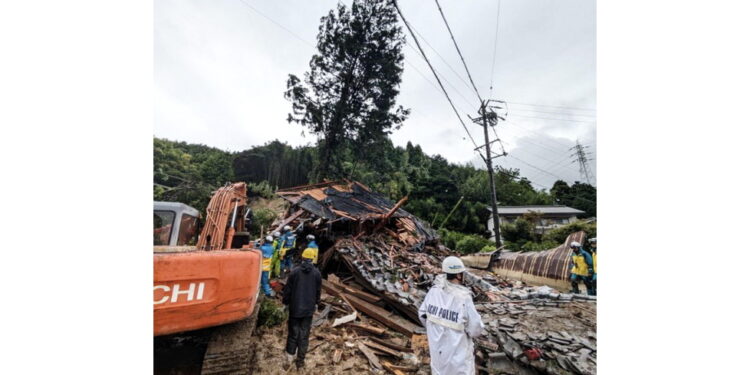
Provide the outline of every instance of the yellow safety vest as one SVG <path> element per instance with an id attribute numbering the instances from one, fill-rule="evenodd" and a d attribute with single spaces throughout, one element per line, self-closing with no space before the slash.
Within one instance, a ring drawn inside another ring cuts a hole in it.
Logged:
<path id="1" fill-rule="evenodd" d="M 263 258 L 262 263 L 262 271 L 270 271 L 271 269 L 271 264 L 272 258 Z"/>
<path id="2" fill-rule="evenodd" d="M 572 258 L 574 266 L 571 272 L 576 275 L 585 276 L 589 276 L 588 267 L 586 263 L 585 258 L 582 253 L 580 255 L 572 254 Z"/>
<path id="3" fill-rule="evenodd" d="M 597 254 L 595 253 L 592 254 L 593 261 L 593 265 L 594 273 L 597 273 Z"/>

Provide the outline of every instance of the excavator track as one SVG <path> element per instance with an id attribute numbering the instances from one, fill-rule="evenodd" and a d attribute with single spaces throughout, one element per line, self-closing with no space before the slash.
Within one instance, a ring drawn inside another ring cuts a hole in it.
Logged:
<path id="1" fill-rule="evenodd" d="M 241 321 L 216 328 L 212 334 L 203 360 L 201 374 L 208 375 L 250 374 L 252 370 L 252 363 L 255 357 L 254 348 L 255 338 L 253 334 L 257 324 L 259 309 L 264 295 L 260 292 L 253 313 L 250 317 Z"/>

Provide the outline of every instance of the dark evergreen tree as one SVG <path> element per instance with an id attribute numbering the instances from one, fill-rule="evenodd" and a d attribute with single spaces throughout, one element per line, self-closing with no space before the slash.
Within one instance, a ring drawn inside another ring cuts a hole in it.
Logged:
<path id="1" fill-rule="evenodd" d="M 402 47 L 404 39 L 394 8 L 385 0 L 354 0 L 350 9 L 341 4 L 322 18 L 318 36 L 317 53 L 312 56 L 309 70 L 302 79 L 290 73 L 287 83 L 286 99 L 292 102 L 292 111 L 288 116 L 287 121 L 298 123 L 320 137 L 318 161 L 313 180 L 332 179 L 348 176 L 353 172 L 344 170 L 344 164 L 347 154 L 353 154 L 351 168 L 356 168 L 359 163 L 379 162 L 380 154 L 371 152 L 379 147 L 384 148 L 388 142 L 388 135 L 394 129 L 398 129 L 410 111 L 395 105 L 403 67 Z"/>

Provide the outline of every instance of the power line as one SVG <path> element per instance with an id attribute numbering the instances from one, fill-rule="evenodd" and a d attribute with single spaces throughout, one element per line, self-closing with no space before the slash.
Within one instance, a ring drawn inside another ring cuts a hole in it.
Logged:
<path id="1" fill-rule="evenodd" d="M 557 106 L 541 104 L 524 103 L 518 102 L 508 102 L 506 103 L 521 105 L 533 106 L 542 107 L 546 107 L 562 109 L 578 110 L 585 111 L 596 111 L 596 109 L 590 108 L 573 107 L 561 106 Z"/>
<path id="2" fill-rule="evenodd" d="M 490 97 L 492 97 L 493 86 L 494 78 L 494 72 L 495 66 L 498 36 L 499 28 L 500 6 L 501 1 L 498 0 L 497 6 L 496 23 L 496 29 L 494 46 L 493 53 L 493 57 L 491 69 L 490 93 Z"/>
<path id="3" fill-rule="evenodd" d="M 470 90 L 472 89 L 470 85 L 461 77 L 459 73 L 458 73 L 453 69 L 451 64 L 438 52 L 418 30 L 414 26 L 414 32 L 424 41 L 427 46 L 435 52 L 435 53 L 446 65 L 463 84 Z M 443 78 L 447 81 L 447 80 L 444 76 Z"/>
<path id="4" fill-rule="evenodd" d="M 517 115 L 513 115 L 517 117 L 518 117 L 534 119 L 551 120 L 556 121 L 567 121 L 571 122 L 590 123 L 595 123 L 596 121 L 589 120 L 587 121 L 582 120 L 564 119 L 559 118 L 539 117 L 533 116 Z"/>
<path id="5" fill-rule="evenodd" d="M 286 31 L 297 39 L 309 46 L 315 48 L 315 46 L 310 43 L 276 21 L 264 14 L 243 0 L 238 0 L 242 3 L 248 7 L 256 13 L 260 15 L 276 25 Z"/>
<path id="6" fill-rule="evenodd" d="M 409 24 L 406 20 L 397 4 L 396 0 L 392 0 L 393 3 L 400 17 L 406 26 L 409 32 L 414 40 L 422 56 L 427 63 L 441 88 L 446 98 L 449 102 L 453 110 L 470 139 L 475 147 L 478 147 L 476 143 L 457 110 L 436 72 L 426 55 L 414 33 L 411 28 Z"/>
<path id="7" fill-rule="evenodd" d="M 448 86 L 454 90 L 455 90 L 456 94 L 466 102 L 469 106 L 475 105 L 471 103 L 469 99 L 462 95 L 460 90 L 457 89 L 444 75 L 439 72 L 436 73 L 445 81 Z M 407 43 L 406 44 L 413 50 L 418 53 L 418 52 L 411 44 Z"/>
<path id="8" fill-rule="evenodd" d="M 564 180 L 564 178 L 542 169 L 531 164 L 521 159 L 509 154 L 508 156 L 525 164 L 528 166 L 547 174 L 551 176 L 559 179 Z"/>
<path id="9" fill-rule="evenodd" d="M 473 88 L 478 97 L 481 103 L 482 99 L 478 91 L 469 71 L 464 58 L 459 48 L 451 30 L 438 1 L 439 0 L 435 0 L 436 4 L 438 8 L 442 18 L 450 35 L 454 45 L 459 55 Z"/>
<path id="10" fill-rule="evenodd" d="M 532 109 L 516 108 L 515 107 L 514 111 L 520 111 L 531 112 L 548 114 L 565 115 L 583 117 L 594 117 L 595 119 L 596 115 L 594 114 L 583 114 L 567 112 L 551 111 L 541 111 Z"/>

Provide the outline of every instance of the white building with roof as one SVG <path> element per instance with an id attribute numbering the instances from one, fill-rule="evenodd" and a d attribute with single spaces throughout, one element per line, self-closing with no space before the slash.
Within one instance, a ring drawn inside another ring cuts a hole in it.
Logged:
<path id="1" fill-rule="evenodd" d="M 511 223 L 525 214 L 535 212 L 540 215 L 540 221 L 535 229 L 537 233 L 543 233 L 551 229 L 577 221 L 579 216 L 585 214 L 584 211 L 565 206 L 555 205 L 531 205 L 527 206 L 498 206 L 499 224 Z M 487 225 L 488 230 L 491 234 L 494 238 L 494 227 L 491 212 L 493 208 L 489 207 L 490 215 Z"/>

